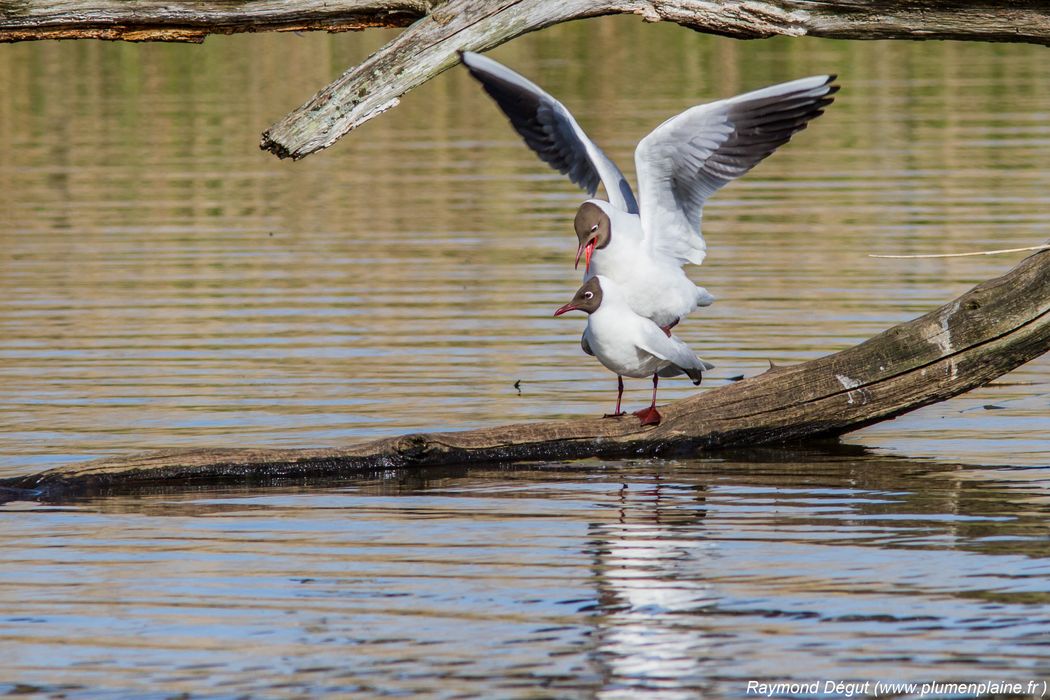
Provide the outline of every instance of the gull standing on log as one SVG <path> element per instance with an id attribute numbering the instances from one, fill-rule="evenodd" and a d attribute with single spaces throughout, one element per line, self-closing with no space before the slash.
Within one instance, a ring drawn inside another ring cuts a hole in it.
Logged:
<path id="1" fill-rule="evenodd" d="M 706 256 L 706 244 L 700 230 L 702 208 L 708 197 L 730 181 L 745 174 L 823 112 L 838 89 L 834 75 L 814 76 L 776 85 L 689 109 L 663 123 L 639 142 L 634 155 L 639 188 L 638 200 L 620 169 L 587 136 L 567 109 L 558 101 L 529 80 L 493 60 L 472 52 L 461 52 L 462 62 L 509 118 L 514 128 L 539 157 L 594 197 L 600 181 L 609 200 L 590 199 L 579 208 L 574 225 L 579 242 L 576 261 L 585 256 L 585 281 L 600 274 L 619 284 L 631 309 L 654 322 L 666 332 L 698 306 L 707 306 L 715 300 L 706 290 L 691 283 L 682 268 L 686 263 L 701 264 Z"/>
<path id="2" fill-rule="evenodd" d="M 554 312 L 555 317 L 576 309 L 588 313 L 588 322 L 580 343 L 584 352 L 595 357 L 618 376 L 618 395 L 615 413 L 605 417 L 621 417 L 621 401 L 624 388 L 622 377 L 653 377 L 652 403 L 648 408 L 635 412 L 643 425 L 658 425 L 662 418 L 656 408 L 658 377 L 671 377 L 685 374 L 697 385 L 701 383 L 702 373 L 714 367 L 699 358 L 679 339 L 666 333 L 651 320 L 637 314 L 630 307 L 620 286 L 612 280 L 601 275 L 594 275 L 581 286 L 571 301 Z"/>

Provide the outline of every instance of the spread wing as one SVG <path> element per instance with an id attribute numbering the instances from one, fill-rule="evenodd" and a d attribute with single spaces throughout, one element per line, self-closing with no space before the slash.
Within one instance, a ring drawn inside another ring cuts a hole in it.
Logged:
<path id="1" fill-rule="evenodd" d="M 823 112 L 838 89 L 832 76 L 811 77 L 776 85 L 727 99 L 692 108 L 664 122 L 640 142 L 635 153 L 640 196 L 642 227 L 651 249 L 680 262 L 700 264 L 706 255 L 706 245 L 700 231 L 701 212 L 706 199 L 730 181 L 745 174 Z"/>
<path id="2" fill-rule="evenodd" d="M 460 59 L 507 116 L 516 130 L 532 150 L 551 167 L 568 176 L 571 181 L 593 196 L 601 181 L 611 204 L 630 213 L 638 213 L 638 206 L 630 186 L 620 170 L 586 135 L 569 112 L 562 104 L 529 80 L 493 60 L 472 52 L 461 52 Z"/>

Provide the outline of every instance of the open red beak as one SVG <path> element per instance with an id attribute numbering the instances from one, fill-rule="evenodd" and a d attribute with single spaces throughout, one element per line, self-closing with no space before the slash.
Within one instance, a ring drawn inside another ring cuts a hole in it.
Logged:
<path id="1" fill-rule="evenodd" d="M 596 245 L 597 239 L 591 237 L 585 244 L 581 244 L 577 252 L 574 267 L 577 270 L 581 255 L 584 255 L 585 259 L 585 272 L 589 272 L 589 267 L 591 258 Z"/>
<path id="2" fill-rule="evenodd" d="M 553 315 L 556 317 L 573 310 L 576 310 L 578 307 L 574 305 L 570 302 L 556 310 Z"/>

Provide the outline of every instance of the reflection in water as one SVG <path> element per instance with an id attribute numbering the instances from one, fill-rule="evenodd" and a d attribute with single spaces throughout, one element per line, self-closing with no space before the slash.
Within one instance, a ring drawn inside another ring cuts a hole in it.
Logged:
<path id="1" fill-rule="evenodd" d="M 748 679 L 970 680 L 1044 678 L 1050 671 L 1045 630 L 1050 622 L 1050 537 L 1047 486 L 1008 469 L 971 469 L 862 455 L 751 451 L 704 461 L 581 462 L 512 469 L 482 468 L 428 470 L 420 474 L 271 489 L 143 494 L 52 506 L 9 505 L 0 511 L 5 537 L 20 546 L 0 548 L 1 693 L 18 684 L 94 697 L 214 693 L 223 697 L 422 693 L 440 697 L 638 697 L 742 696 Z"/>
<path id="2" fill-rule="evenodd" d="M 711 670 L 705 668 L 713 639 L 696 626 L 697 613 L 718 601 L 705 576 L 718 565 L 713 544 L 706 538 L 702 526 L 706 514 L 704 485 L 667 483 L 658 473 L 651 484 L 632 488 L 625 483 L 621 489 L 618 521 L 592 525 L 596 580 L 601 621 L 598 627 L 596 659 L 606 670 L 603 674 L 606 685 L 599 697 L 635 697 L 643 690 L 646 697 L 668 698 L 689 697 Z"/>

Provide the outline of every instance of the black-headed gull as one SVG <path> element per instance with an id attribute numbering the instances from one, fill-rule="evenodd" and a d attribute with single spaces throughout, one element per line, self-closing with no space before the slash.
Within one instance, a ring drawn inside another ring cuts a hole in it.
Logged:
<path id="1" fill-rule="evenodd" d="M 621 417 L 621 400 L 624 387 L 622 377 L 653 377 L 653 392 L 651 406 L 635 413 L 641 420 L 641 425 L 656 425 L 662 419 L 656 408 L 658 377 L 671 377 L 685 374 L 697 385 L 701 383 L 702 373 L 714 367 L 696 356 L 683 341 L 668 334 L 651 320 L 639 315 L 632 310 L 620 285 L 607 277 L 596 275 L 587 280 L 579 289 L 571 301 L 554 312 L 555 317 L 575 309 L 588 313 L 588 322 L 580 343 L 585 353 L 596 357 L 605 367 L 618 375 L 618 396 L 615 412 L 608 417 Z"/>
<path id="2" fill-rule="evenodd" d="M 460 59 L 509 118 L 516 130 L 541 159 L 593 196 L 601 182 L 609 202 L 591 198 L 580 207 L 574 223 L 579 243 L 576 260 L 586 257 L 584 281 L 597 274 L 612 278 L 622 287 L 630 307 L 667 331 L 698 306 L 710 305 L 714 297 L 688 279 L 681 267 L 686 263 L 702 264 L 707 248 L 700 230 L 702 208 L 708 197 L 730 181 L 746 173 L 823 112 L 837 90 L 833 74 L 804 78 L 688 109 L 664 122 L 639 142 L 634 155 L 640 195 L 638 200 L 620 169 L 587 136 L 565 106 L 523 76 L 480 54 L 463 52 Z"/>

